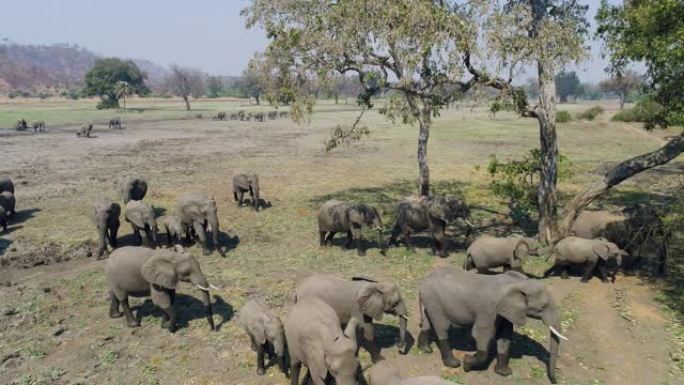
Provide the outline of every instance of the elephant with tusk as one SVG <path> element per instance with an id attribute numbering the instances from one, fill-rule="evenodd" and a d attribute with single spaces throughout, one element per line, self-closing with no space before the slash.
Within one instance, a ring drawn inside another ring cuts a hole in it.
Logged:
<path id="1" fill-rule="evenodd" d="M 334 200 L 329 200 L 322 205 L 317 214 L 319 234 L 320 236 L 320 246 L 324 247 L 330 244 L 334 236 L 338 232 L 342 232 L 347 234 L 347 241 L 345 247 L 350 248 L 353 239 L 356 245 L 358 255 L 361 256 L 365 255 L 361 230 L 363 226 L 375 228 L 378 233 L 378 244 L 383 248 L 382 233 L 382 222 L 378 211 L 373 207 L 360 203 L 351 203 Z M 384 247 L 380 252 L 384 252 Z"/>
<path id="2" fill-rule="evenodd" d="M 206 314 L 211 330 L 216 330 L 214 325 L 210 294 L 211 287 L 202 271 L 200 266 L 196 259 L 184 251 L 181 246 L 175 246 L 173 250 L 169 249 L 151 249 L 139 247 L 124 247 L 114 250 L 107 261 L 105 272 L 111 297 L 110 318 L 118 318 L 125 315 L 129 327 L 139 326 L 140 322 L 134 317 L 130 309 L 128 301 L 129 296 L 140 297 L 151 296 L 154 304 L 161 308 L 163 315 L 162 327 L 166 328 L 171 332 L 176 331 L 176 314 L 174 306 L 176 287 L 179 282 L 190 282 L 200 289 L 203 295 L 203 302 L 206 307 Z M 124 314 L 119 310 L 120 306 Z"/>

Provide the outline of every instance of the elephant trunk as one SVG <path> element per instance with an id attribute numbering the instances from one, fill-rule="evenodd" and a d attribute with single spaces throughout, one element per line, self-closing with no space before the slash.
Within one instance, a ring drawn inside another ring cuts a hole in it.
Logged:
<path id="1" fill-rule="evenodd" d="M 220 249 L 219 240 L 219 229 L 218 218 L 216 214 L 212 214 L 208 221 L 211 227 L 212 233 L 212 238 L 214 245 L 214 246 L 218 251 Z"/>
<path id="2" fill-rule="evenodd" d="M 402 300 L 397 308 L 397 314 L 399 317 L 399 340 L 397 346 L 401 354 L 405 354 L 408 353 L 407 349 L 406 337 L 406 333 L 408 320 L 408 316 L 406 308 Z"/>
<path id="3" fill-rule="evenodd" d="M 560 338 L 567 339 L 560 334 L 561 329 L 558 312 L 555 307 L 544 312 L 541 320 L 550 328 L 549 357 L 547 371 L 550 382 L 553 384 L 557 384 L 556 371 L 556 366 L 559 350 Z"/>
<path id="4" fill-rule="evenodd" d="M 100 225 L 102 226 L 98 226 L 99 238 L 99 246 L 96 255 L 96 259 L 99 259 L 104 253 L 107 247 L 106 244 L 106 225 Z"/>
<path id="5" fill-rule="evenodd" d="M 216 331 L 215 324 L 214 326 L 212 307 L 210 294 L 208 290 L 204 290 L 202 291 L 203 297 L 203 302 L 206 307 L 206 310 L 207 318 L 210 328 L 212 331 Z"/>
<path id="6" fill-rule="evenodd" d="M 260 189 L 258 184 L 256 184 L 253 189 L 254 193 L 254 207 L 257 212 L 259 210 L 260 194 Z"/>

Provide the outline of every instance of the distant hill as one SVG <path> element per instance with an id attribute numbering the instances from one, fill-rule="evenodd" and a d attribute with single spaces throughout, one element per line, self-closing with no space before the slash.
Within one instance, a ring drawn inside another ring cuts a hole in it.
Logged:
<path id="1" fill-rule="evenodd" d="M 9 90 L 18 90 L 32 92 L 37 92 L 47 89 L 54 89 L 61 90 L 78 88 L 83 85 L 83 79 L 85 74 L 101 56 L 77 45 L 57 44 L 48 46 L 30 45 L 22 45 L 11 43 L 2 43 L 0 47 L 0 94 Z M 148 85 L 154 89 L 161 86 L 169 70 L 147 60 L 136 59 L 132 60 L 144 71 L 148 74 Z"/>

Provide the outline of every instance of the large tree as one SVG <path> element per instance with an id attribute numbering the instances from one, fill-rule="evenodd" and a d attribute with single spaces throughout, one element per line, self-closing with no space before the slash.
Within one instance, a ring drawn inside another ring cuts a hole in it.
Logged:
<path id="1" fill-rule="evenodd" d="M 576 72 L 572 71 L 568 72 L 563 70 L 557 74 L 555 78 L 556 89 L 560 99 L 560 103 L 568 103 L 568 97 L 571 96 L 577 97 L 582 95 L 583 91 L 583 88 L 577 75 Z"/>
<path id="2" fill-rule="evenodd" d="M 604 92 L 612 93 L 618 96 L 620 105 L 620 109 L 623 109 L 629 94 L 641 88 L 644 84 L 642 77 L 633 70 L 628 70 L 626 71 L 617 73 L 609 79 L 600 82 L 599 85 L 600 89 Z"/>
<path id="3" fill-rule="evenodd" d="M 126 83 L 126 93 L 142 95 L 146 94 L 149 90 L 145 83 L 146 74 L 140 70 L 136 64 L 129 60 L 123 60 L 116 58 L 98 59 L 91 70 L 86 73 L 85 80 L 84 94 L 88 96 L 98 96 L 102 99 L 98 104 L 98 108 L 119 108 L 119 99 L 123 96 L 121 84 Z"/>
<path id="4" fill-rule="evenodd" d="M 204 85 L 203 74 L 199 70 L 181 67 L 177 65 L 172 65 L 170 69 L 171 72 L 168 76 L 166 80 L 169 92 L 174 95 L 182 98 L 188 111 L 191 109 L 189 98 L 191 97 L 198 99 L 204 92 L 205 87 Z"/>
<path id="5" fill-rule="evenodd" d="M 244 95 L 250 98 L 254 98 L 257 105 L 260 105 L 261 98 L 267 90 L 269 78 L 269 71 L 263 55 L 259 53 L 255 53 L 254 57 L 250 59 L 247 67 L 243 72 L 241 78 L 240 87 Z"/>

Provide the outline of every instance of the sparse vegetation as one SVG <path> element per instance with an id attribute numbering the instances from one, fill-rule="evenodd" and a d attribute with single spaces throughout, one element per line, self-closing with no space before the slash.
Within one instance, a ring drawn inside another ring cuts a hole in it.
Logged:
<path id="1" fill-rule="evenodd" d="M 584 111 L 577 115 L 577 118 L 580 119 L 592 121 L 597 117 L 602 114 L 604 113 L 604 111 L 603 107 L 599 106 L 594 106 Z"/>
<path id="2" fill-rule="evenodd" d="M 556 117 L 555 121 L 557 122 L 555 123 L 566 123 L 572 121 L 572 117 L 570 113 L 568 111 L 560 110 L 562 111 L 557 111 Z"/>

